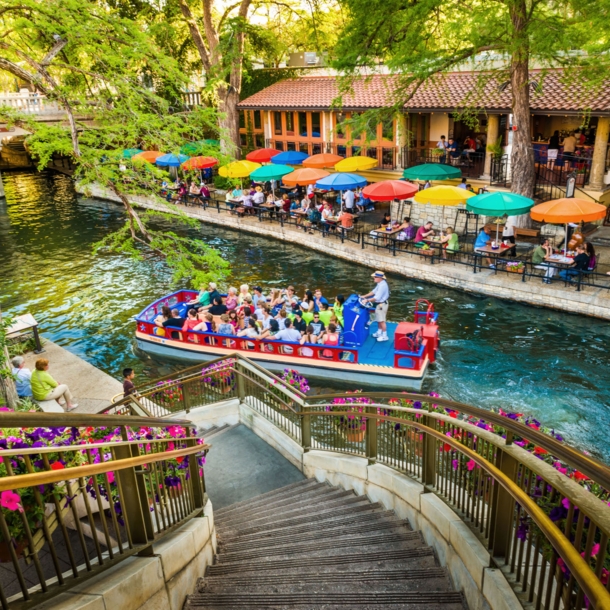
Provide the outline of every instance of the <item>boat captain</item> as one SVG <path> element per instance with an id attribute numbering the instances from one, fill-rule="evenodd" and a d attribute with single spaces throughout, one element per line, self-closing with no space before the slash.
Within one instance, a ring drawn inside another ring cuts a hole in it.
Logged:
<path id="1" fill-rule="evenodd" d="M 385 274 L 381 271 L 376 271 L 371 275 L 376 285 L 373 291 L 360 297 L 363 304 L 370 303 L 374 306 L 375 314 L 375 318 L 378 323 L 378 329 L 373 335 L 379 342 L 388 341 L 387 329 L 386 322 L 390 292 Z"/>

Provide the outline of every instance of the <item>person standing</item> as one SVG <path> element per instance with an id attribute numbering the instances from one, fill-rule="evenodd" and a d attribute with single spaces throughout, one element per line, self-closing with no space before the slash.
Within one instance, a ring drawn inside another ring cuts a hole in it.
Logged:
<path id="1" fill-rule="evenodd" d="M 27 368 L 25 368 L 25 359 L 21 356 L 15 356 L 11 361 L 13 367 L 12 372 L 15 378 L 16 391 L 19 398 L 31 398 L 32 396 L 31 381 L 30 383 L 32 372 Z"/>
<path id="2" fill-rule="evenodd" d="M 353 214 L 354 212 L 354 208 L 355 194 L 351 189 L 347 189 L 343 195 L 343 200 L 345 207 L 347 211 Z"/>
<path id="3" fill-rule="evenodd" d="M 446 161 L 447 142 L 446 141 L 445 135 L 441 135 L 440 140 L 436 143 L 436 148 L 442 151 L 442 153 L 440 156 L 440 163 L 445 163 Z"/>
<path id="4" fill-rule="evenodd" d="M 390 292 L 385 274 L 381 271 L 376 271 L 371 275 L 376 285 L 373 291 L 360 297 L 365 302 L 370 302 L 375 304 L 375 317 L 378 324 L 378 331 L 372 335 L 380 342 L 388 341 L 387 327 L 386 320 L 388 308 L 388 303 Z"/>
<path id="5" fill-rule="evenodd" d="M 33 398 L 38 401 L 46 401 L 64 399 L 65 403 L 65 411 L 69 412 L 77 408 L 78 404 L 72 402 L 72 396 L 67 384 L 60 384 L 48 373 L 49 365 L 49 360 L 42 358 L 36 361 L 34 370 L 31 377 L 31 386 Z"/>

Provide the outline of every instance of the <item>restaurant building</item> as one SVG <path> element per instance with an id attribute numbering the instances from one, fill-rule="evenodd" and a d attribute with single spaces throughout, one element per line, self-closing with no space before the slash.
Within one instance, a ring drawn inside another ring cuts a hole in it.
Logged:
<path id="1" fill-rule="evenodd" d="M 339 94 L 336 76 L 313 71 L 310 75 L 279 81 L 240 102 L 242 146 L 251 148 L 267 146 L 283 150 L 298 150 L 311 155 L 326 151 L 347 156 L 363 154 L 376 159 L 378 170 L 399 170 L 417 163 L 438 160 L 437 143 L 442 135 L 454 139 L 461 146 L 468 135 L 478 140 L 478 152 L 458 155 L 450 161 L 461 167 L 463 175 L 475 179 L 507 180 L 512 132 L 522 127 L 512 123 L 510 84 L 491 76 L 482 84 L 481 73 L 461 71 L 437 76 L 420 87 L 401 111 L 392 118 L 368 129 L 368 133 L 351 133 L 345 121 L 367 110 L 388 106 L 394 77 L 382 74 L 354 80 L 352 91 L 337 104 Z M 610 119 L 610 84 L 594 91 L 563 81 L 561 70 L 546 72 L 532 71 L 530 85 L 532 119 L 530 128 L 539 179 L 563 185 L 568 172 L 576 172 L 578 188 L 600 194 L 605 187 Z M 561 147 L 557 159 L 549 160 L 547 154 L 549 138 L 556 130 L 563 137 L 574 131 L 581 131 L 583 140 L 569 160 L 563 158 Z M 486 150 L 487 143 L 501 142 L 503 156 L 494 156 Z M 468 122 L 456 119 L 456 113 L 470 108 Z"/>

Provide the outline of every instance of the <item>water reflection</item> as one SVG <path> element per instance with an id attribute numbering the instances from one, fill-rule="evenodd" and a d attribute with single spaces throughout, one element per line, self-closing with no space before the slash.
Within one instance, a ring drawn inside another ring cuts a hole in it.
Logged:
<path id="1" fill-rule="evenodd" d="M 39 319 L 44 335 L 117 377 L 125 365 L 133 366 L 140 377 L 168 374 L 177 366 L 134 355 L 132 348 L 133 316 L 153 299 L 171 290 L 169 273 L 161 261 L 135 261 L 119 255 L 91 255 L 91 245 L 122 223 L 121 209 L 113 204 L 76 197 L 69 179 L 59 175 L 15 173 L 4 175 L 7 203 L 0 203 L 1 290 L 0 302 L 4 310 L 17 313 L 29 310 Z M 441 355 L 425 383 L 425 389 L 481 406 L 517 410 L 529 413 L 562 430 L 567 439 L 589 449 L 596 447 L 608 459 L 610 455 L 606 420 L 609 411 L 608 384 L 610 330 L 606 322 L 531 307 L 429 285 L 389 275 L 392 292 L 390 317 L 395 320 L 406 318 L 419 296 L 432 299 L 441 315 Z M 293 283 L 299 293 L 306 287 L 320 287 L 327 296 L 371 289 L 371 270 L 277 241 L 202 225 L 191 233 L 220 249 L 232 265 L 231 284 L 260 284 L 265 288 Z"/>

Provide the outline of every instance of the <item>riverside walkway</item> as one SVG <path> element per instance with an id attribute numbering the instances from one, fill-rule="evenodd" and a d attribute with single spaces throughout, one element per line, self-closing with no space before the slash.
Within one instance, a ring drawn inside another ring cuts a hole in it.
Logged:
<path id="1" fill-rule="evenodd" d="M 600 273 L 586 278 L 578 289 L 559 280 L 550 285 L 541 282 L 544 272 L 536 269 L 529 263 L 524 263 L 524 273 L 513 273 L 503 267 L 493 270 L 481 266 L 481 257 L 467 252 L 452 260 L 443 261 L 437 256 L 426 256 L 414 249 L 402 248 L 400 243 L 383 236 L 374 240 L 368 232 L 331 235 L 325 238 L 320 230 L 311 235 L 292 222 L 272 222 L 267 218 L 261 219 L 256 216 L 241 216 L 231 213 L 222 202 L 214 202 L 204 210 L 201 206 L 165 205 L 151 197 L 134 196 L 129 199 L 135 206 L 167 212 L 182 213 L 206 223 L 277 239 L 373 268 L 438 285 L 562 311 L 610 319 L 610 277 Z M 98 186 L 87 187 L 87 194 L 93 197 L 121 203 L 116 195 Z"/>

